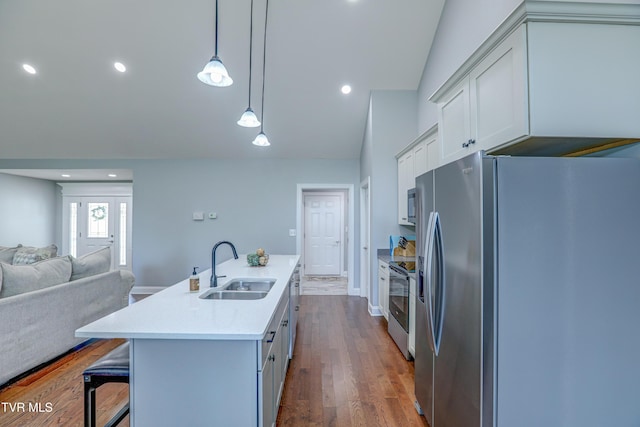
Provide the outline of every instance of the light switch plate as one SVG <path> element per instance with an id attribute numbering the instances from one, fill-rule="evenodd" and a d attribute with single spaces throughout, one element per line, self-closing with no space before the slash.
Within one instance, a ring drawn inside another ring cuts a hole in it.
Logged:
<path id="1" fill-rule="evenodd" d="M 294 237 L 296 236 L 296 229 L 289 229 L 289 236 Z"/>
<path id="2" fill-rule="evenodd" d="M 204 220 L 204 212 L 199 211 L 195 211 L 194 213 L 193 211 L 193 217 L 192 215 L 193 220 L 197 221 L 201 221 Z"/>
<path id="3" fill-rule="evenodd" d="M 215 212 L 210 212 L 208 215 L 209 219 L 216 219 L 217 217 L 217 213 Z"/>

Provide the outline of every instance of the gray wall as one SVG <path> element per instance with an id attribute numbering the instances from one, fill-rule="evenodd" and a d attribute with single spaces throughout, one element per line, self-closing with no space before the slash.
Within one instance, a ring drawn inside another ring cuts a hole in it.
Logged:
<path id="1" fill-rule="evenodd" d="M 59 187 L 51 181 L 24 177 L 0 173 L 0 246 L 13 246 L 20 244 L 27 246 L 44 246 L 55 243 L 60 249 L 58 219 L 58 201 Z"/>
<path id="2" fill-rule="evenodd" d="M 133 170 L 133 268 L 137 286 L 167 286 L 188 277 L 193 266 L 209 269 L 211 248 L 219 240 L 231 240 L 240 253 L 252 252 L 260 246 L 272 254 L 296 254 L 296 237 L 289 237 L 288 230 L 296 227 L 296 198 L 297 184 L 353 184 L 356 191 L 359 186 L 359 160 L 248 159 L 244 160 L 217 159 L 197 160 L 114 160 L 110 161 L 54 160 L 0 160 L 0 168 L 120 168 Z M 216 212 L 218 216 L 216 220 L 192 221 L 193 211 Z M 231 251 L 226 247 L 220 247 L 218 256 L 221 261 L 231 257 Z M 355 277 L 357 284 L 359 277 L 356 270 Z M 356 243 L 359 230 L 356 226 Z"/>
<path id="3" fill-rule="evenodd" d="M 389 248 L 389 235 L 406 234 L 408 229 L 398 225 L 397 188 L 397 160 L 394 156 L 417 137 L 417 91 L 373 91 L 371 95 L 369 116 L 361 153 L 361 180 L 371 176 L 370 198 L 371 210 L 370 273 L 372 294 L 369 302 L 374 306 L 378 305 L 377 274 L 377 249 Z"/>

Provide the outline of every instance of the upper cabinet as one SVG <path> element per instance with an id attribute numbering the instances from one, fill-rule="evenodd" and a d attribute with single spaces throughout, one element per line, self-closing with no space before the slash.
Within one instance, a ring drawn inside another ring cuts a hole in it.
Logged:
<path id="1" fill-rule="evenodd" d="M 562 155 L 615 141 L 640 138 L 640 80 L 634 74 L 640 67 L 640 55 L 636 55 L 640 45 L 640 5 L 524 1 L 463 65 L 430 99 L 437 104 L 440 163 L 448 163 L 480 149 L 497 154 L 532 155 Z"/>
<path id="2" fill-rule="evenodd" d="M 415 186 L 415 178 L 430 170 L 434 169 L 440 165 L 440 156 L 438 147 L 437 130 L 437 126 L 434 126 L 420 136 L 396 155 L 398 168 L 398 224 L 413 226 L 414 224 L 408 221 L 407 210 L 407 191 Z"/>

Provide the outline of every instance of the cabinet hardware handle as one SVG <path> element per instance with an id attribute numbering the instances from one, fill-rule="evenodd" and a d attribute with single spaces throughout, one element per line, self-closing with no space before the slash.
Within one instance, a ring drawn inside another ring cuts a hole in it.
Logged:
<path id="1" fill-rule="evenodd" d="M 270 331 L 269 333 L 271 334 L 271 337 L 268 341 L 267 339 L 267 343 L 272 343 L 276 334 L 276 331 Z"/>
<path id="2" fill-rule="evenodd" d="M 299 311 L 299 306 L 296 306 L 295 309 L 295 311 Z"/>
<path id="3" fill-rule="evenodd" d="M 473 139 L 469 139 L 467 142 L 463 143 L 462 142 L 462 147 L 465 148 L 469 147 L 471 145 L 476 143 L 477 142 Z"/>
<path id="4" fill-rule="evenodd" d="M 380 281 L 381 280 L 385 281 L 386 280 L 385 277 L 380 277 Z"/>

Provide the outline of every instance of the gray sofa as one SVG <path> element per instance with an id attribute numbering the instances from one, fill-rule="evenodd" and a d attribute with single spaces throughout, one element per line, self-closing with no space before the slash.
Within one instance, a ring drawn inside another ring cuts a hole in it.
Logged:
<path id="1" fill-rule="evenodd" d="M 0 261 L 0 386 L 19 375 L 70 350 L 86 339 L 74 337 L 76 329 L 113 312 L 127 305 L 129 292 L 134 283 L 133 273 L 125 270 L 108 271 L 110 262 L 106 249 L 78 258 L 67 256 L 50 258 L 26 265 L 13 265 L 8 262 L 6 251 L 4 261 Z M 13 248 L 0 248 L 0 258 L 5 251 Z"/>

